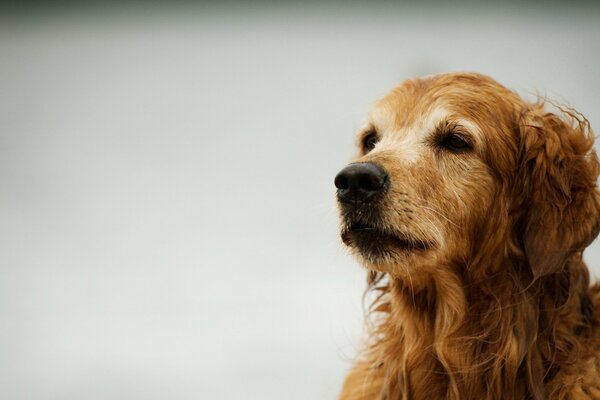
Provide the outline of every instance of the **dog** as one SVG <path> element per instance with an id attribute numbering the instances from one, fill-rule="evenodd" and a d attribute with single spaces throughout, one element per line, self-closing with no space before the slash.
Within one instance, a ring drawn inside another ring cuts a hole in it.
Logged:
<path id="1" fill-rule="evenodd" d="M 575 110 L 540 100 L 530 103 L 487 76 L 474 73 L 450 73 L 405 81 L 373 106 L 358 137 L 358 157 L 335 177 L 343 243 L 368 271 L 369 336 L 344 383 L 340 399 L 462 399 L 600 399 L 600 285 L 590 286 L 589 272 L 582 260 L 582 252 L 594 239 L 600 230 L 600 197 L 596 182 L 600 167 L 593 145 L 594 137 L 588 121 Z"/>

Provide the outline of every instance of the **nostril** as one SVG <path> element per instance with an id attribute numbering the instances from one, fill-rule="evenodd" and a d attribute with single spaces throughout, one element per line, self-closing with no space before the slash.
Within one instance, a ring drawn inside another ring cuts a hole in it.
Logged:
<path id="1" fill-rule="evenodd" d="M 334 180 L 334 185 L 335 183 L 336 188 L 343 190 L 344 189 L 348 189 L 349 187 L 349 183 L 348 178 L 345 174 L 345 169 L 336 175 L 336 176 Z"/>
<path id="2" fill-rule="evenodd" d="M 385 181 L 385 175 L 371 173 L 367 173 L 360 176 L 359 181 L 359 187 L 364 190 L 375 191 L 381 190 L 383 188 Z"/>

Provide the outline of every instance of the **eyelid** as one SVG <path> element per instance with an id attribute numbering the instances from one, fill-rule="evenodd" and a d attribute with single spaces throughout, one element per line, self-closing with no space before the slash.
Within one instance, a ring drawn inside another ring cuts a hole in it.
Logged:
<path id="1" fill-rule="evenodd" d="M 450 131 L 445 134 L 445 136 L 449 136 L 451 135 L 459 137 L 462 140 L 470 146 L 473 146 L 470 136 L 464 134 L 460 132 L 454 131 Z"/>
<path id="2" fill-rule="evenodd" d="M 470 147 L 474 147 L 475 144 L 474 139 L 465 126 L 455 122 L 443 121 L 438 126 L 436 129 L 435 138 L 436 142 L 442 140 L 446 138 L 450 135 L 455 135 L 467 143 Z"/>
<path id="3" fill-rule="evenodd" d="M 375 128 L 371 127 L 367 127 L 360 132 L 358 136 L 358 142 L 361 143 L 369 136 L 374 134 L 376 137 L 380 137 L 379 136 Z"/>

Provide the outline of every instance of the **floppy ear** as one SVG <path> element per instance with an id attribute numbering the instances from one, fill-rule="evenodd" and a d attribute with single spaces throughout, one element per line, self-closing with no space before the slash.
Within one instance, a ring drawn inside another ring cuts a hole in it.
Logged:
<path id="1" fill-rule="evenodd" d="M 595 185 L 599 170 L 599 163 L 593 147 L 594 137 L 587 120 L 572 109 L 559 109 L 565 115 L 561 116 L 544 111 L 543 104 L 539 103 L 532 106 L 523 116 L 519 125 L 520 141 L 519 189 L 518 190 L 524 212 L 522 216 L 520 227 L 525 254 L 531 268 L 534 279 L 560 271 L 569 257 L 587 247 L 598 234 L 600 227 L 600 197 Z"/>

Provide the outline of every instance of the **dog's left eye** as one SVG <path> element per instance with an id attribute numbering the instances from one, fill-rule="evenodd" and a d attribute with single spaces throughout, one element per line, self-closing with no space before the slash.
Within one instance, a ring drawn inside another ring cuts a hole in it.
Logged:
<path id="1" fill-rule="evenodd" d="M 379 140 L 378 136 L 375 132 L 371 132 L 364 137 L 362 141 L 362 146 L 365 152 L 365 153 L 371 151 L 375 146 Z"/>
<path id="2" fill-rule="evenodd" d="M 471 149 L 471 145 L 464 139 L 460 136 L 456 134 L 449 134 L 441 141 L 440 145 L 445 148 L 455 153 L 467 151 Z"/>

